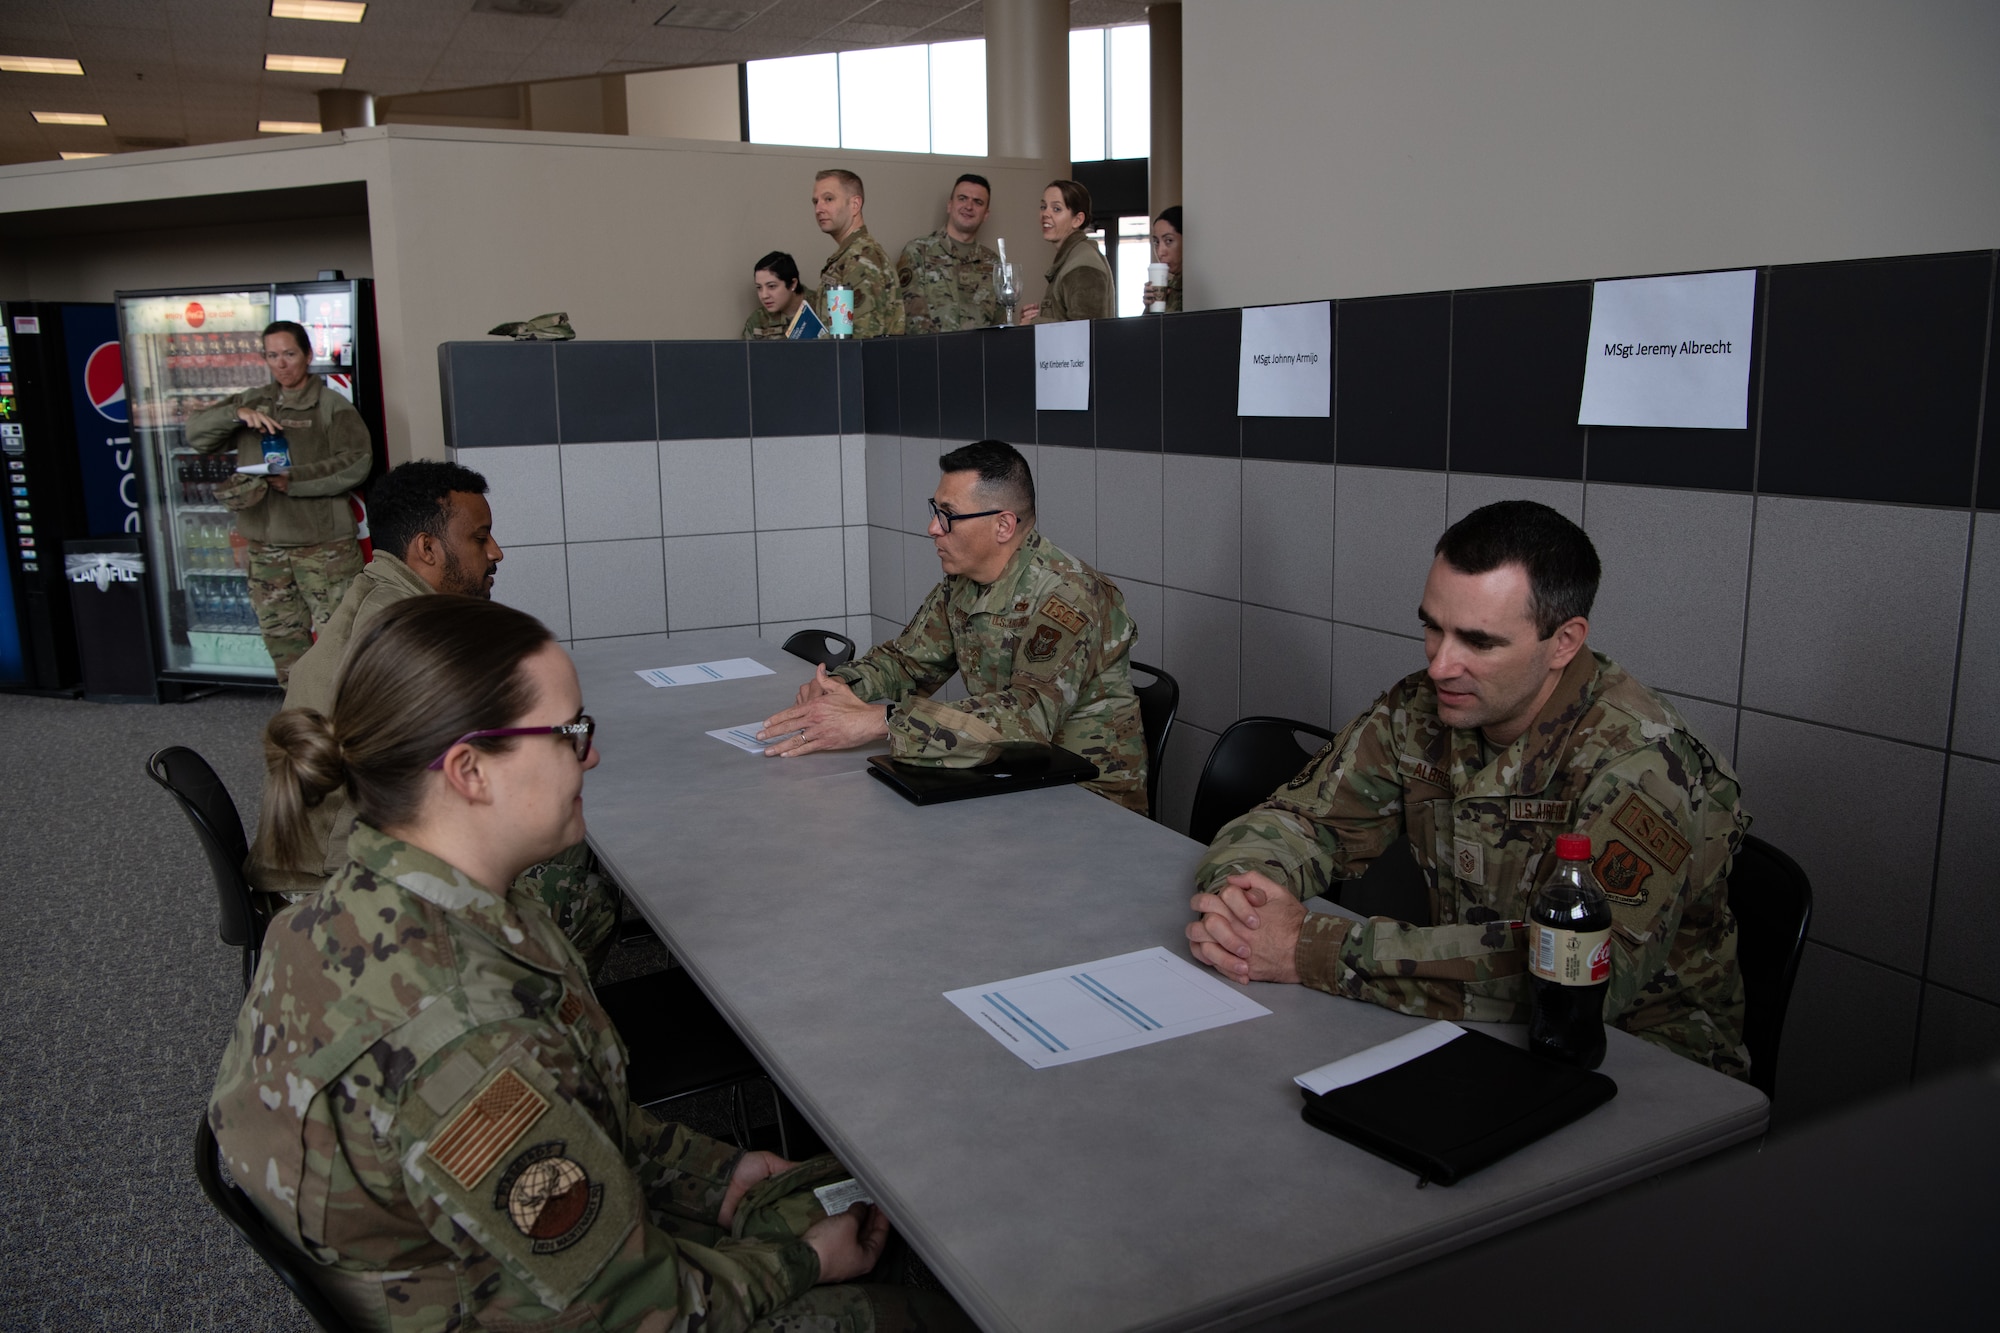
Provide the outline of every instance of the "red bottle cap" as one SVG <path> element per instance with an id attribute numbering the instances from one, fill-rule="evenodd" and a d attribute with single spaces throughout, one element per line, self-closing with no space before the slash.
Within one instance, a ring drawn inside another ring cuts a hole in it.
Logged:
<path id="1" fill-rule="evenodd" d="M 1586 835 L 1576 834 L 1562 834 L 1557 837 L 1556 848 L 1560 860 L 1589 860 L 1591 856 L 1591 841 Z"/>

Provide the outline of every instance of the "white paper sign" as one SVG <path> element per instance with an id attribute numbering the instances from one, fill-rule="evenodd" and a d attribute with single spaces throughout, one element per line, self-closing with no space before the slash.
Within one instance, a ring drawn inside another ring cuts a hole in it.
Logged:
<path id="1" fill-rule="evenodd" d="M 655 687 L 670 687 L 775 674 L 773 670 L 748 657 L 641 670 L 635 673 Z"/>
<path id="2" fill-rule="evenodd" d="M 1090 378 L 1090 326 L 1088 321 L 1079 320 L 1034 326 L 1036 367 L 1036 405 L 1038 410 L 1087 410 L 1089 406 Z"/>
<path id="3" fill-rule="evenodd" d="M 1326 417 L 1330 415 L 1332 348 L 1330 303 L 1318 303 L 1243 309 L 1239 371 L 1239 416 Z"/>
<path id="4" fill-rule="evenodd" d="M 1754 269 L 1729 272 L 1595 282 L 1591 326 L 1578 424 L 1742 430 L 1747 424 L 1747 399 L 1756 277 Z"/>

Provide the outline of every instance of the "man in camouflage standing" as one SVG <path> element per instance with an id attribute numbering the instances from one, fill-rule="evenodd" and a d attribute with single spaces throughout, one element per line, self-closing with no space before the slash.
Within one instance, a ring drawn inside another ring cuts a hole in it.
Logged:
<path id="1" fill-rule="evenodd" d="M 370 436 L 358 411 L 311 369 L 310 336 L 296 321 L 276 321 L 267 326 L 261 342 L 273 381 L 242 391 L 187 417 L 184 436 L 189 447 L 202 454 L 233 447 L 239 465 L 264 462 L 258 441 L 265 435 L 285 437 L 291 470 L 265 477 L 235 473 L 216 497 L 236 514 L 236 525 L 248 544 L 248 594 L 281 686 L 362 567 L 355 519 L 346 494 L 366 480 L 373 465 Z"/>
<path id="2" fill-rule="evenodd" d="M 1728 908 L 1726 874 L 1749 823 L 1732 769 L 1695 737 L 1673 707 L 1585 643 L 1601 566 L 1586 533 L 1549 507 L 1510 500 L 1475 510 L 1441 537 L 1419 609 L 1429 666 L 1392 687 L 1267 802 L 1223 827 L 1198 868 L 1189 937 L 1194 957 L 1236 980 L 1291 981 L 1420 1016 L 1499 1022 L 1526 1021 L 1529 1001 L 1522 920 L 1534 891 L 1554 874 L 1558 833 L 1587 834 L 1613 914 L 1612 973 L 1603 1013 L 1611 1025 L 1738 1078 L 1748 1073 L 1735 922 Z M 1411 923 L 1306 912 L 1300 901 L 1359 875 L 1404 840 L 1430 885 L 1429 922 Z"/>
<path id="3" fill-rule="evenodd" d="M 1053 545 L 1035 529 L 1035 488 L 1026 462 L 1011 445 L 986 439 L 941 456 L 942 477 L 932 499 L 929 529 L 945 575 L 900 635 L 830 673 L 823 667 L 800 689 L 795 705 L 766 720 L 758 738 L 771 741 L 766 754 L 791 755 L 850 748 L 887 737 L 893 757 L 949 767 L 973 766 L 994 757 L 999 744 L 1022 741 L 1054 743 L 1095 764 L 1100 776 L 1084 786 L 1141 814 L 1147 810 L 1145 745 L 1138 701 L 1130 680 L 1129 653 L 1137 633 L 1114 583 Z M 946 704 L 931 696 L 955 674 L 962 674 L 969 698 Z"/>
<path id="4" fill-rule="evenodd" d="M 990 185 L 982 175 L 964 174 L 955 181 L 948 203 L 945 227 L 907 243 L 898 260 L 898 275 L 905 315 L 905 331 L 911 334 L 934 333 L 995 326 L 1000 322 L 997 254 L 976 240 L 990 209 Z"/>
<path id="5" fill-rule="evenodd" d="M 836 242 L 836 249 L 823 266 L 814 312 L 827 320 L 826 291 L 837 286 L 849 289 L 854 293 L 853 336 L 859 338 L 899 335 L 906 329 L 895 273 L 885 252 L 865 226 L 863 184 L 858 174 L 842 169 L 829 169 L 816 174 L 813 201 L 816 225 Z"/>

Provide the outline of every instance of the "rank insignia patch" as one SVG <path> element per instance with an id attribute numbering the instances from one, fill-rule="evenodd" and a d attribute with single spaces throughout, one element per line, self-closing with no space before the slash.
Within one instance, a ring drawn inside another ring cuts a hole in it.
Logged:
<path id="1" fill-rule="evenodd" d="M 1691 850 L 1691 845 L 1671 824 L 1640 796 L 1635 793 L 1629 796 L 1613 819 L 1614 826 L 1626 833 L 1666 871 L 1670 874 L 1678 871 Z"/>
<path id="2" fill-rule="evenodd" d="M 1646 859 L 1619 840 L 1614 839 L 1609 841 L 1593 866 L 1593 873 L 1608 896 L 1630 904 L 1644 903 L 1648 896 L 1644 887 L 1645 881 L 1652 871 L 1652 866 Z"/>
<path id="3" fill-rule="evenodd" d="M 1053 625 L 1045 624 L 1038 627 L 1025 648 L 1025 654 L 1028 660 L 1039 663 L 1049 660 L 1054 655 L 1062 633 Z"/>
<path id="4" fill-rule="evenodd" d="M 582 1164 L 565 1155 L 566 1143 L 553 1139 L 530 1147 L 511 1162 L 496 1185 L 494 1208 L 505 1212 L 515 1228 L 532 1241 L 531 1252 L 541 1255 L 557 1253 L 579 1242 L 594 1222 L 602 1205 L 603 1184 L 592 1182 Z"/>
<path id="5" fill-rule="evenodd" d="M 1059 598 L 1052 595 L 1041 606 L 1038 613 L 1045 618 L 1056 623 L 1073 634 L 1080 633 L 1087 623 L 1087 618 L 1082 613 Z"/>
<path id="6" fill-rule="evenodd" d="M 546 1110 L 548 1102 L 515 1071 L 506 1068 L 489 1081 L 486 1087 L 436 1135 L 425 1154 L 458 1183 L 468 1189 L 475 1185 Z"/>

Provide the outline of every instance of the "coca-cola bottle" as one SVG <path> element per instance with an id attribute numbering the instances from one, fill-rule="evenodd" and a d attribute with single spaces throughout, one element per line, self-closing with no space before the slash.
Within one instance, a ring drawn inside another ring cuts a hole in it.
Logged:
<path id="1" fill-rule="evenodd" d="M 1611 974 L 1610 941 L 1612 917 L 1607 898 L 1591 871 L 1591 840 L 1581 834 L 1562 834 L 1557 837 L 1558 867 L 1553 877 L 1533 896 L 1527 916 L 1531 1005 L 1528 1040 L 1531 1053 L 1585 1069 L 1595 1069 L 1602 1061 L 1606 1047 L 1601 1013 Z"/>

